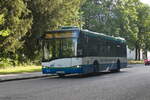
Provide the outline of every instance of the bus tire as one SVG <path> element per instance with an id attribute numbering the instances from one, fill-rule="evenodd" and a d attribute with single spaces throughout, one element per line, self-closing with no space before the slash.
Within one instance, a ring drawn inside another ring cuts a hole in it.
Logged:
<path id="1" fill-rule="evenodd" d="M 93 67 L 94 71 L 92 72 L 99 72 L 99 65 L 98 61 L 94 61 L 93 65 L 94 69 Z"/>
<path id="2" fill-rule="evenodd" d="M 56 74 L 61 78 L 65 77 L 65 74 Z"/>
<path id="3" fill-rule="evenodd" d="M 109 70 L 112 72 L 120 72 L 120 60 L 117 60 L 116 65 L 116 69 Z"/>
<path id="4" fill-rule="evenodd" d="M 117 60 L 117 67 L 116 72 L 120 72 L 120 60 Z"/>

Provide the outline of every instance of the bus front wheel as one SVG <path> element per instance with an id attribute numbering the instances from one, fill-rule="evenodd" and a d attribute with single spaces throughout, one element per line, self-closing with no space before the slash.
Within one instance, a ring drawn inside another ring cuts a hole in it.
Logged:
<path id="1" fill-rule="evenodd" d="M 58 76 L 62 78 L 65 77 L 65 74 L 57 74 Z"/>
<path id="2" fill-rule="evenodd" d="M 98 61 L 94 61 L 93 65 L 94 69 L 94 72 L 99 72 L 99 65 Z"/>
<path id="3" fill-rule="evenodd" d="M 116 72 L 120 72 L 120 60 L 118 60 L 117 63 L 117 67 Z"/>

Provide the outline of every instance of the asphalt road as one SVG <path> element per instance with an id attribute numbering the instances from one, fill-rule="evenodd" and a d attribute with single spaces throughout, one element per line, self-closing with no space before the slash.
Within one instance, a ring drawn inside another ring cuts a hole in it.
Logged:
<path id="1" fill-rule="evenodd" d="M 56 77 L 46 78 L 33 79 L 25 80 L 14 81 L 4 82 L 0 83 L 0 100 L 150 100 L 150 66 L 144 67 L 146 66 L 140 65 L 135 65 L 128 68 L 122 69 L 121 72 L 117 73 L 104 73 L 96 75 L 82 76 L 69 76 L 65 78 L 60 78 Z"/>

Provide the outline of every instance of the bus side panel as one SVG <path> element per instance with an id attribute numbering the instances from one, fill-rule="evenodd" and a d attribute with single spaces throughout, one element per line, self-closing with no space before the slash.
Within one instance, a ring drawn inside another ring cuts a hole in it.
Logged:
<path id="1" fill-rule="evenodd" d="M 83 60 L 83 65 L 87 65 L 89 66 L 86 68 L 89 69 L 94 72 L 93 68 L 94 70 L 93 65 L 94 61 L 97 61 L 99 65 L 98 71 L 105 71 L 106 70 L 107 71 L 115 69 L 117 69 L 117 60 L 120 60 L 120 66 L 121 68 L 125 68 L 127 66 L 127 62 L 126 57 L 84 57 Z M 88 68 L 88 67 L 92 67 L 90 68 Z"/>
<path id="2" fill-rule="evenodd" d="M 91 64 L 86 64 L 88 65 L 83 65 L 81 66 L 83 70 L 83 74 L 86 74 L 94 72 L 93 65 Z"/>

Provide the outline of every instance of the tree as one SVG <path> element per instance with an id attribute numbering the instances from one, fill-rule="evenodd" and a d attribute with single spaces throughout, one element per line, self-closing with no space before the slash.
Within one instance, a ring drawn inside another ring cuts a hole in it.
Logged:
<path id="1" fill-rule="evenodd" d="M 141 56 L 141 49 L 145 49 L 149 47 L 148 46 L 147 41 L 149 41 L 149 35 L 148 33 L 150 32 L 149 28 L 150 22 L 149 18 L 150 14 L 150 7 L 145 5 L 138 0 L 125 0 L 123 1 L 119 1 L 117 5 L 118 5 L 116 11 L 117 9 L 117 11 L 116 15 L 118 16 L 117 20 L 120 26 L 120 36 L 125 38 L 127 40 L 129 48 L 135 48 L 135 51 L 136 55 L 135 60 L 140 60 Z"/>
<path id="2" fill-rule="evenodd" d="M 138 36 L 138 28 L 136 23 L 134 23 L 138 20 L 137 17 L 138 19 L 137 14 L 136 7 L 139 2 L 139 0 L 121 0 L 117 2 L 117 6 L 116 7 L 115 12 L 114 12 L 117 17 L 116 16 L 116 21 L 115 21 L 117 25 L 118 30 L 119 28 L 119 33 L 121 37 L 125 38 L 127 41 L 128 46 L 130 49 L 139 48 L 141 48 L 137 46 L 140 46 L 135 44 L 137 44 Z M 137 51 L 138 50 L 140 49 L 136 49 L 136 52 L 136 53 L 139 52 L 141 51 Z"/>
<path id="3" fill-rule="evenodd" d="M 138 0 L 87 0 L 82 9 L 84 13 L 83 16 L 85 20 L 85 24 L 84 27 L 91 30 L 114 36 L 119 36 L 125 38 L 127 41 L 128 47 L 131 49 L 136 49 L 136 55 L 137 55 L 135 59 L 140 59 L 140 51 L 144 46 L 147 48 L 148 48 L 148 44 L 145 44 L 146 42 L 144 38 L 145 37 L 147 37 L 147 41 L 149 36 L 147 33 L 150 31 L 148 31 L 149 27 L 149 20 L 148 22 L 149 16 L 149 12 L 148 7 L 144 7 L 142 3 Z"/>
<path id="4" fill-rule="evenodd" d="M 150 26 L 149 28 L 150 24 L 150 6 L 146 5 L 142 3 L 139 3 L 137 7 L 138 19 L 136 22 L 139 32 L 138 30 L 138 39 L 136 43 L 136 45 L 140 48 L 135 48 L 138 49 L 143 49 L 145 54 L 146 55 L 147 55 L 147 51 L 150 50 L 150 44 L 149 46 L 150 40 Z M 137 56 L 138 60 L 140 57 L 140 53 L 138 53 L 137 55 L 138 57 Z"/>
<path id="5" fill-rule="evenodd" d="M 37 58 L 35 56 L 39 55 L 39 49 L 38 40 L 37 38 L 46 31 L 48 30 L 52 30 L 57 29 L 61 26 L 71 25 L 72 26 L 80 26 L 80 11 L 79 13 L 80 6 L 84 0 L 29 0 L 27 1 L 28 7 L 32 12 L 33 18 L 33 22 L 32 29 L 28 34 L 25 39 L 26 39 L 26 43 L 24 46 L 26 54 L 29 58 L 33 59 Z M 30 54 L 29 52 L 30 50 Z"/>
<path id="6" fill-rule="evenodd" d="M 109 34 L 112 33 L 113 28 L 112 25 L 114 24 L 113 20 L 111 20 L 113 17 L 113 10 L 115 6 L 115 2 L 117 1 L 113 0 L 87 0 L 84 5 L 83 5 L 81 10 L 83 11 L 83 18 L 85 22 L 85 25 L 83 27 L 90 30 L 100 32 L 107 34 L 113 35 L 114 34 Z M 113 33 L 115 33 L 114 31 Z"/>
<path id="7" fill-rule="evenodd" d="M 87 29 L 88 29 L 99 32 L 103 32 L 103 33 L 115 36 L 120 36 L 132 41 L 136 39 L 137 28 L 136 27 L 133 22 L 137 20 L 136 14 L 136 10 L 135 7 L 137 0 L 135 3 L 135 0 L 87 0 L 83 7 L 82 8 L 83 12 L 84 12 L 83 16 L 85 20 L 85 25 L 83 26 Z"/>
<path id="8" fill-rule="evenodd" d="M 6 37 L 0 36 L 0 43 L 1 41 L 0 48 L 0 53 L 1 57 L 9 57 L 14 59 L 18 59 L 16 58 L 19 53 L 19 52 L 22 47 L 23 43 L 24 43 L 23 38 L 29 30 L 31 27 L 32 22 L 32 18 L 30 10 L 26 8 L 27 6 L 23 0 L 0 0 L 0 6 L 1 10 L 2 18 L 4 18 L 3 24 L 2 24 L 1 28 L 7 31 L 8 29 L 9 33 Z"/>

